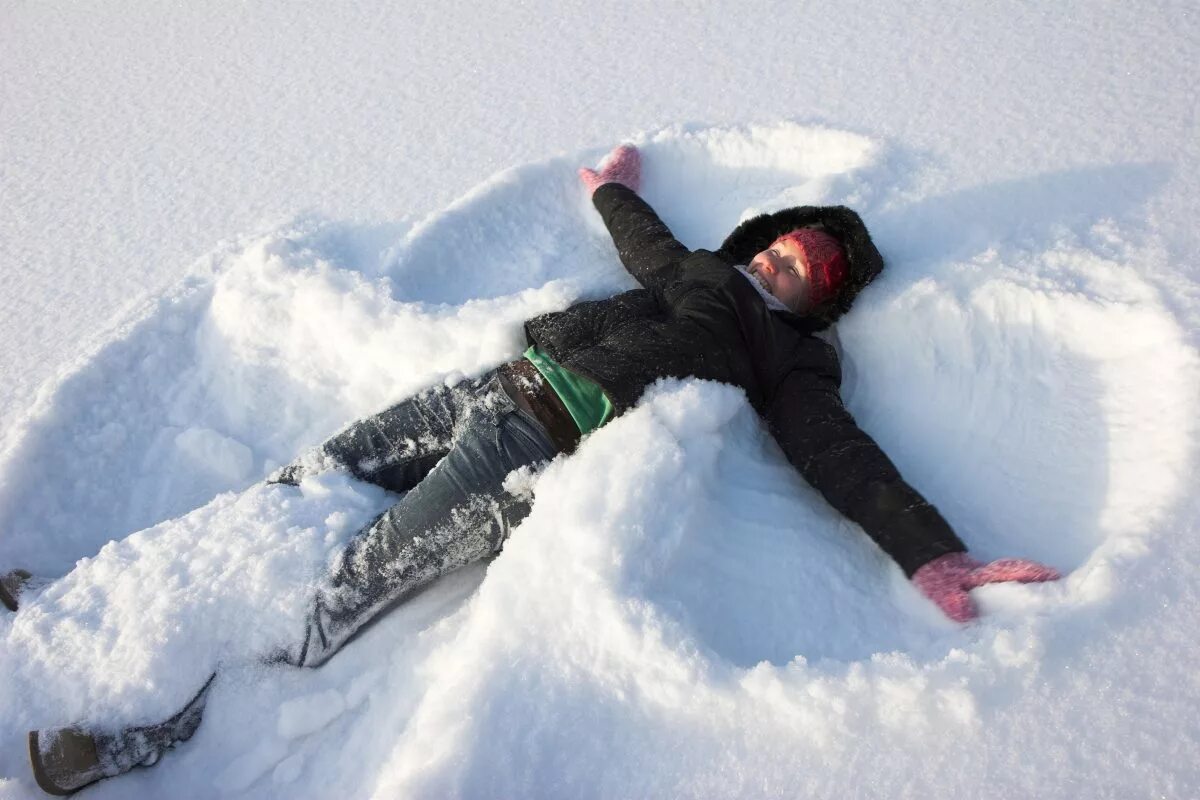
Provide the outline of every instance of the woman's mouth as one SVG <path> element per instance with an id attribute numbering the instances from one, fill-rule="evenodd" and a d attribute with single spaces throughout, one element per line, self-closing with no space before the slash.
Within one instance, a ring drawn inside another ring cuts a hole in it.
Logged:
<path id="1" fill-rule="evenodd" d="M 757 271 L 757 267 L 752 265 L 749 271 L 753 277 L 762 287 L 768 294 L 773 294 L 771 288 L 761 274 Z"/>

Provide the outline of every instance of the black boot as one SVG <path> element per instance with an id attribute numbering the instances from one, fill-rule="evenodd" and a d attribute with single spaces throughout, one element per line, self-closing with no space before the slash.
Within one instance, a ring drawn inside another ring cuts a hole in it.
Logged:
<path id="1" fill-rule="evenodd" d="M 19 595 L 32 577 L 31 573 L 21 569 L 17 569 L 0 576 L 0 602 L 10 611 L 17 612 Z"/>
<path id="2" fill-rule="evenodd" d="M 200 723 L 208 691 L 214 679 L 215 673 L 194 698 L 179 712 L 164 722 L 148 726 L 134 727 L 115 732 L 90 729 L 79 726 L 30 732 L 28 739 L 30 759 L 36 782 L 47 793 L 62 796 L 69 795 L 97 781 L 122 774 L 138 766 L 153 766 L 165 752 L 176 744 L 190 739 Z"/>

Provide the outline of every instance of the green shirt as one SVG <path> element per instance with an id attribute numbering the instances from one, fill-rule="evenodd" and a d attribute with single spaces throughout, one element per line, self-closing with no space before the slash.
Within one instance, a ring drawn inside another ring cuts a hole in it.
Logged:
<path id="1" fill-rule="evenodd" d="M 523 354 L 538 370 L 558 395 L 583 435 L 600 427 L 613 416 L 614 406 L 598 384 L 563 367 L 534 345 Z"/>

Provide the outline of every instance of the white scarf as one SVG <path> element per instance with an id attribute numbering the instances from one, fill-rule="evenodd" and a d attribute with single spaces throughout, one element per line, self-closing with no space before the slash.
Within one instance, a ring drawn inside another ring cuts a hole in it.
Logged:
<path id="1" fill-rule="evenodd" d="M 747 270 L 745 266 L 739 265 L 733 267 L 747 279 L 763 299 L 769 309 L 775 311 L 792 311 L 783 302 L 763 288 L 759 281 L 752 276 Z"/>

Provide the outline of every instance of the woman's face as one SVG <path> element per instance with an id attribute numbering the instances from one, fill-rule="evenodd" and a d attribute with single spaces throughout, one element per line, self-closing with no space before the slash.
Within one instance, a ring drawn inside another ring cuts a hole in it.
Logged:
<path id="1" fill-rule="evenodd" d="M 780 240 L 753 257 L 746 269 L 767 291 L 797 313 L 803 313 L 811 309 L 811 283 L 807 264 L 800 248 L 791 240 Z"/>

